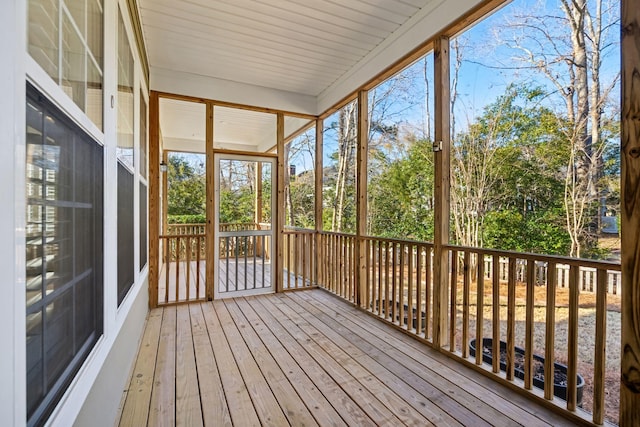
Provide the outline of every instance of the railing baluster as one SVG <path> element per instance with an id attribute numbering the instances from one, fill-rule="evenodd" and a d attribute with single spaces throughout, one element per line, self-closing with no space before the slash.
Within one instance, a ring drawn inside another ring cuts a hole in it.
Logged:
<path id="1" fill-rule="evenodd" d="M 606 285 L 607 277 L 607 271 L 603 269 L 597 269 L 596 303 L 595 346 L 594 369 L 593 373 L 594 377 L 593 412 L 593 422 L 596 424 L 603 424 L 604 419 L 605 379 L 605 364 L 606 356 L 605 352 L 607 305 L 607 289 Z"/>
<path id="2" fill-rule="evenodd" d="M 567 388 L 567 409 L 570 411 L 575 411 L 577 398 L 577 374 L 578 352 L 578 319 L 579 287 L 579 268 L 575 265 L 571 265 L 570 272 L 569 295 L 568 341 Z"/>
<path id="3" fill-rule="evenodd" d="M 169 247 L 170 243 L 170 239 L 166 238 L 164 242 L 165 248 L 164 246 L 165 254 L 165 296 L 164 301 L 167 305 L 169 300 L 170 284 L 170 268 L 171 264 L 170 259 L 170 252 Z"/>
<path id="4" fill-rule="evenodd" d="M 191 284 L 190 280 L 191 260 L 191 245 L 192 241 L 190 236 L 186 236 L 185 239 L 186 261 L 186 301 L 190 300 L 190 290 Z"/>
<path id="5" fill-rule="evenodd" d="M 432 298 L 431 299 L 432 285 L 431 275 L 432 265 L 432 246 L 425 246 L 425 288 L 424 287 L 425 295 L 425 319 L 424 324 L 425 338 L 428 339 L 431 337 L 431 318 L 432 308 L 431 304 Z"/>
<path id="6" fill-rule="evenodd" d="M 424 283 L 422 279 L 422 268 L 423 264 L 422 259 L 422 254 L 424 250 L 424 246 L 419 244 L 417 247 L 416 272 L 416 333 L 419 337 L 421 335 L 423 326 L 422 321 L 422 293 L 424 288 L 423 285 Z"/>
<path id="7" fill-rule="evenodd" d="M 492 368 L 494 373 L 500 373 L 500 348 L 499 344 L 500 340 L 500 288 L 499 265 L 500 257 L 497 255 L 493 255 L 492 262 L 492 340 Z"/>
<path id="8" fill-rule="evenodd" d="M 471 253 L 467 250 L 464 251 L 463 292 L 463 309 L 462 332 L 462 357 L 466 359 L 469 357 L 469 350 L 468 346 L 469 338 L 470 298 L 471 276 L 472 272 L 471 265 Z"/>
<path id="9" fill-rule="evenodd" d="M 507 338 L 506 371 L 506 379 L 512 382 L 514 378 L 515 360 L 515 313 L 516 293 L 517 263 L 517 259 L 509 256 L 508 273 L 508 291 L 507 314 Z"/>
<path id="10" fill-rule="evenodd" d="M 196 241 L 197 246 L 196 251 L 196 298 L 200 300 L 200 272 L 201 250 L 200 251 L 201 244 L 201 236 L 197 234 Z"/>
<path id="11" fill-rule="evenodd" d="M 545 355 L 544 378 L 554 378 L 554 369 L 555 353 L 554 349 L 555 343 L 555 316 L 556 294 L 556 284 L 557 280 L 556 273 L 556 264 L 549 261 L 546 288 L 546 315 L 545 338 Z M 545 381 L 544 390 L 544 397 L 549 400 L 553 399 L 554 391 L 554 381 Z"/>
<path id="12" fill-rule="evenodd" d="M 389 295 L 390 281 L 389 272 L 390 268 L 389 249 L 389 243 L 387 240 L 385 243 L 385 275 L 384 298 L 384 319 L 390 319 L 389 304 Z"/>
<path id="13" fill-rule="evenodd" d="M 477 253 L 477 268 L 476 287 L 477 289 L 476 300 L 476 364 L 480 365 L 482 364 L 483 348 L 483 337 L 484 315 L 484 255 L 481 253 Z"/>
<path id="14" fill-rule="evenodd" d="M 457 289 L 458 267 L 458 251 L 454 250 L 450 252 L 451 261 L 450 294 L 450 327 L 449 348 L 451 352 L 456 352 L 457 312 Z"/>
<path id="15" fill-rule="evenodd" d="M 179 301 L 179 287 L 180 289 L 179 283 L 180 257 L 180 237 L 176 237 L 176 268 L 175 297 L 175 302 Z"/>
<path id="16" fill-rule="evenodd" d="M 404 279 L 405 281 L 404 266 L 405 257 L 404 254 L 406 245 L 402 242 L 399 246 L 399 278 L 398 301 L 398 315 L 399 325 L 403 328 L 404 320 L 404 285 L 405 287 Z"/>
<path id="17" fill-rule="evenodd" d="M 408 278 L 407 301 L 407 330 L 413 330 L 414 328 L 415 316 L 418 311 L 414 306 L 413 301 L 414 297 L 414 245 L 415 244 L 411 243 L 408 246 Z"/>
<path id="18" fill-rule="evenodd" d="M 534 309 L 535 265 L 534 261 L 530 259 L 527 262 L 526 300 L 525 339 L 524 376 L 525 388 L 529 390 L 532 388 L 533 370 L 533 354 L 534 350 L 533 345 L 534 323 Z"/>

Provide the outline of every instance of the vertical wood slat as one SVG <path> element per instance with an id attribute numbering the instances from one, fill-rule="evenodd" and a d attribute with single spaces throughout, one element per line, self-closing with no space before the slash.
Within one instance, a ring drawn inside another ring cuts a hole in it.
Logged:
<path id="1" fill-rule="evenodd" d="M 525 346 L 524 369 L 524 375 L 525 389 L 529 390 L 532 388 L 533 370 L 533 354 L 534 350 L 533 345 L 534 321 L 534 308 L 535 264 L 531 259 L 527 261 L 527 276 L 526 285 L 525 332 Z"/>
<path id="2" fill-rule="evenodd" d="M 191 247 L 192 243 L 191 236 L 187 236 L 185 239 L 185 245 L 186 255 L 185 253 L 186 261 L 185 269 L 186 277 L 186 301 L 190 300 L 190 281 L 191 277 L 190 273 L 191 267 Z"/>
<path id="3" fill-rule="evenodd" d="M 500 345 L 499 347 L 500 339 L 500 280 L 499 269 L 500 265 L 499 261 L 500 259 L 498 255 L 493 255 L 492 262 L 492 344 L 492 369 L 494 373 L 500 373 Z"/>
<path id="4" fill-rule="evenodd" d="M 397 286 L 397 247 L 395 242 L 392 242 L 391 247 L 392 245 L 392 279 L 391 308 L 391 316 L 392 322 L 396 323 L 397 315 L 397 304 L 398 306 L 397 295 L 398 291 Z"/>
<path id="5" fill-rule="evenodd" d="M 605 349 L 606 336 L 607 298 L 607 271 L 603 269 L 598 269 L 597 274 L 596 305 L 595 343 L 594 366 L 593 376 L 594 378 L 593 411 L 593 421 L 596 425 L 604 423 L 605 379 L 605 362 L 606 358 Z"/>
<path id="6" fill-rule="evenodd" d="M 377 313 L 379 316 L 383 312 L 382 308 L 383 284 L 383 245 L 382 241 L 378 241 L 377 245 L 378 261 L 378 281 L 377 304 Z"/>
<path id="7" fill-rule="evenodd" d="M 569 295 L 568 335 L 568 342 L 567 385 L 567 409 L 575 412 L 577 400 L 577 373 L 578 351 L 578 330 L 579 276 L 579 268 L 575 265 L 571 265 L 570 270 Z"/>
<path id="8" fill-rule="evenodd" d="M 463 292 L 463 309 L 462 332 L 462 357 L 466 359 L 469 357 L 469 349 L 467 344 L 469 339 L 470 301 L 471 273 L 472 275 L 471 262 L 471 253 L 467 250 L 464 251 Z"/>
<path id="9" fill-rule="evenodd" d="M 169 301 L 170 271 L 170 265 L 171 265 L 169 257 L 170 255 L 169 244 L 170 246 L 170 239 L 164 239 L 165 265 L 165 296 L 164 301 L 166 305 Z"/>
<path id="10" fill-rule="evenodd" d="M 555 344 L 555 319 L 556 289 L 557 278 L 556 269 L 556 264 L 552 262 L 548 262 L 546 296 L 546 315 L 545 338 L 545 359 L 544 372 L 545 378 L 554 378 Z M 551 381 L 545 381 L 544 390 L 544 397 L 549 400 L 553 399 L 554 393 L 554 383 Z"/>
<path id="11" fill-rule="evenodd" d="M 390 282 L 389 284 L 390 279 L 389 274 L 390 265 L 389 252 L 389 243 L 387 240 L 385 243 L 385 264 L 384 268 L 385 274 L 384 299 L 384 315 L 385 319 L 390 319 L 389 304 L 389 288 Z"/>
<path id="12" fill-rule="evenodd" d="M 205 284 L 207 300 L 214 300 L 215 272 L 214 257 L 216 241 L 216 237 L 218 230 L 215 230 L 215 214 L 216 210 L 215 201 L 215 197 L 214 174 L 216 173 L 213 148 L 214 149 L 214 104 L 209 101 L 206 105 L 206 170 L 206 211 L 205 252 L 207 261 L 205 265 L 206 273 L 206 279 Z"/>
<path id="13" fill-rule="evenodd" d="M 517 259 L 510 256 L 508 266 L 508 291 L 507 314 L 507 336 L 506 377 L 508 381 L 513 381 L 514 377 L 515 361 L 515 326 L 516 294 Z"/>
<path id="14" fill-rule="evenodd" d="M 412 242 L 408 247 L 408 278 L 407 301 L 407 329 L 410 330 L 414 329 L 415 320 L 416 316 L 420 316 L 419 307 L 414 307 L 413 297 L 414 299 L 414 250 L 415 246 Z"/>
<path id="15" fill-rule="evenodd" d="M 458 250 L 451 250 L 451 270 L 450 277 L 451 281 L 450 286 L 450 323 L 449 349 L 452 353 L 456 351 L 457 316 L 457 289 L 458 267 Z M 463 342 L 462 346 L 465 346 L 464 340 Z"/>
<path id="16" fill-rule="evenodd" d="M 477 291 L 476 298 L 476 364 L 481 365 L 482 363 L 483 336 L 484 316 L 484 255 L 481 253 L 477 253 L 476 256 L 477 271 L 476 284 Z"/>
<path id="17" fill-rule="evenodd" d="M 405 294 L 404 290 L 405 282 L 404 284 L 405 276 L 405 271 L 404 266 L 405 258 L 404 254 L 406 245 L 402 242 L 399 246 L 399 275 L 398 306 L 398 317 L 400 326 L 403 327 L 404 317 L 404 298 Z"/>
<path id="18" fill-rule="evenodd" d="M 365 284 L 366 282 L 365 293 L 365 297 L 364 306 L 367 310 L 371 306 L 372 282 L 371 272 L 372 266 L 371 241 L 372 240 L 366 238 L 365 242 L 366 264 L 366 277 Z"/>
<path id="19" fill-rule="evenodd" d="M 431 337 L 431 328 L 432 306 L 432 300 L 431 296 L 432 292 L 432 282 L 431 278 L 432 266 L 432 248 L 429 246 L 425 246 L 425 282 L 425 323 L 424 321 L 425 338 L 428 339 Z"/>
<path id="20" fill-rule="evenodd" d="M 417 246 L 416 273 L 416 309 L 417 313 L 416 328 L 416 334 L 420 336 L 422 332 L 423 325 L 422 320 L 422 292 L 425 287 L 422 278 L 422 254 L 424 250 L 424 246 L 419 244 Z"/>
<path id="21" fill-rule="evenodd" d="M 179 293 L 180 283 L 179 279 L 180 263 L 180 254 L 181 250 L 180 245 L 180 240 L 181 242 L 180 236 L 176 236 L 176 249 L 175 253 L 176 258 L 175 265 L 176 263 L 175 278 L 175 301 L 179 301 Z"/>
<path id="22" fill-rule="evenodd" d="M 196 239 L 197 239 L 196 266 L 196 295 L 197 299 L 200 299 L 200 273 L 201 251 L 201 237 L 199 234 Z"/>

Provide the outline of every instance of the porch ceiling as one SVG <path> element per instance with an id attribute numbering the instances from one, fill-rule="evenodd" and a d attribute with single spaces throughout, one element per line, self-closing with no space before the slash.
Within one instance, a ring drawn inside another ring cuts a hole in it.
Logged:
<path id="1" fill-rule="evenodd" d="M 151 67 L 151 89 L 168 91 L 226 101 L 312 114 L 318 114 L 367 81 L 477 4 L 480 0 L 175 0 L 140 0 L 140 14 Z"/>

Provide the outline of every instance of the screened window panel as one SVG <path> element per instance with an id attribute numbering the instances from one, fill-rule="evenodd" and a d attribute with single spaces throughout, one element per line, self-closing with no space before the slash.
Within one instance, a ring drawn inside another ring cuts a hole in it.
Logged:
<path id="1" fill-rule="evenodd" d="M 140 200 L 139 215 L 139 230 L 140 258 L 139 262 L 140 270 L 142 270 L 147 263 L 148 257 L 147 247 L 148 233 L 148 208 L 147 203 L 148 199 L 147 194 L 147 187 L 142 181 L 139 185 Z"/>
<path id="2" fill-rule="evenodd" d="M 118 162 L 118 305 L 120 305 L 132 286 L 134 282 L 135 269 L 134 264 L 134 200 L 134 175 L 120 162 Z"/>
<path id="3" fill-rule="evenodd" d="M 27 407 L 29 425 L 37 425 L 46 419 L 72 380 L 84 360 L 102 332 L 103 240 L 103 149 L 69 121 L 36 91 L 29 86 L 26 113 L 27 153 L 26 176 L 27 180 L 26 275 Z"/>

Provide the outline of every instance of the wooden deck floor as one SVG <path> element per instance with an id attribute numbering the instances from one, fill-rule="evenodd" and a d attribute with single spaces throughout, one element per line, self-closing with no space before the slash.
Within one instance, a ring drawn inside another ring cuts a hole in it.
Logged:
<path id="1" fill-rule="evenodd" d="M 335 426 L 414 425 L 515 426 L 571 425 L 569 422 L 472 370 L 465 367 L 322 290 L 309 290 L 301 292 L 266 295 L 160 308 L 150 312 L 139 354 L 125 398 L 120 422 L 121 426 L 168 425 L 203 426 Z"/>

